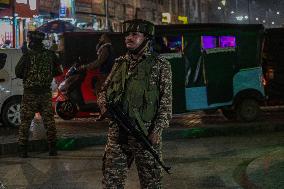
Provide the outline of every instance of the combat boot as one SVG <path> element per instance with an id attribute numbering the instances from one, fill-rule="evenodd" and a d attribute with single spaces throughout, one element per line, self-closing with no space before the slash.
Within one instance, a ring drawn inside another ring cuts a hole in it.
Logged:
<path id="1" fill-rule="evenodd" d="M 49 156 L 57 156 L 57 154 L 56 143 L 54 142 L 50 143 L 49 144 Z"/>
<path id="2" fill-rule="evenodd" d="M 18 147 L 19 153 L 19 157 L 23 158 L 27 158 L 28 156 L 28 146 L 26 145 L 19 145 Z"/>

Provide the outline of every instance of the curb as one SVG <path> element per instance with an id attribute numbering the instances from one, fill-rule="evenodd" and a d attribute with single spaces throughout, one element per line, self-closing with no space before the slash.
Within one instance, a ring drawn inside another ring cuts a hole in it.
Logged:
<path id="1" fill-rule="evenodd" d="M 210 137 L 217 136 L 226 136 L 250 134 L 284 131 L 284 124 L 282 123 L 272 125 L 267 123 L 263 124 L 261 123 L 253 124 L 233 124 L 229 126 L 211 125 L 206 127 L 201 125 L 197 127 L 187 128 L 172 128 L 166 129 L 163 133 L 163 140 L 187 139 L 192 138 Z M 107 133 L 102 133 L 100 134 L 87 135 L 66 136 L 62 136 L 58 138 L 57 145 L 58 150 L 74 150 L 79 149 L 85 147 L 96 145 L 101 145 L 105 144 L 106 140 Z M 29 151 L 39 151 L 37 152 L 45 151 L 48 149 L 46 140 L 33 140 L 29 142 Z M 6 143 L 0 144 L 0 155 L 17 154 L 17 142 L 10 143 Z"/>

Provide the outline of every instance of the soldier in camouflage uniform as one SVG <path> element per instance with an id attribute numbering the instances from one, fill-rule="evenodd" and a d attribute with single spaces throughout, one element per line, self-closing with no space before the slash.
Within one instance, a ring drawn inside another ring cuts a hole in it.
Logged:
<path id="1" fill-rule="evenodd" d="M 169 126 L 169 122 L 172 114 L 172 81 L 171 68 L 169 62 L 149 51 L 149 45 L 154 34 L 154 25 L 148 21 L 136 19 L 124 22 L 123 27 L 125 37 L 125 41 L 128 51 L 126 55 L 116 59 L 114 66 L 103 87 L 101 92 L 98 97 L 98 103 L 102 111 L 107 114 L 106 104 L 110 102 L 119 104 L 132 120 L 134 120 L 144 131 L 152 143 L 155 149 L 161 157 L 162 142 L 161 137 L 163 129 Z M 115 188 L 124 189 L 127 172 L 134 157 L 139 176 L 141 188 L 146 189 L 157 189 L 161 188 L 162 171 L 160 166 L 151 155 L 148 151 L 145 150 L 141 144 L 122 130 L 116 122 L 111 121 L 109 126 L 108 139 L 103 160 L 103 188 Z"/>
<path id="2" fill-rule="evenodd" d="M 45 49 L 42 43 L 44 37 L 44 33 L 38 32 L 28 32 L 29 44 L 29 50 L 21 58 L 15 69 L 16 77 L 20 76 L 23 80 L 24 91 L 22 99 L 21 110 L 21 124 L 19 128 L 19 141 L 18 139 L 20 153 L 19 155 L 24 158 L 27 157 L 27 149 L 29 132 L 30 124 L 33 119 L 36 112 L 40 112 L 42 117 L 45 128 L 47 128 L 47 134 L 49 149 L 49 155 L 53 156 L 57 155 L 56 146 L 56 130 L 52 106 L 51 83 L 54 77 L 62 74 L 62 71 L 59 64 L 58 65 L 58 60 L 54 52 Z"/>

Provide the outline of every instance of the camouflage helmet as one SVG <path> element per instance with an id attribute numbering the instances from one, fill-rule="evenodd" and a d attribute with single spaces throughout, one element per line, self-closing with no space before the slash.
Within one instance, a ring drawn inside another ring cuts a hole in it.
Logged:
<path id="1" fill-rule="evenodd" d="M 138 32 L 143 33 L 149 36 L 154 36 L 154 24 L 148 21 L 140 19 L 132 19 L 134 20 L 129 20 L 124 22 L 123 24 L 123 28 L 122 32 L 125 34 L 129 33 L 130 32 Z"/>
<path id="2" fill-rule="evenodd" d="M 29 31 L 27 35 L 28 38 L 32 41 L 43 41 L 45 37 L 45 34 L 39 31 Z"/>

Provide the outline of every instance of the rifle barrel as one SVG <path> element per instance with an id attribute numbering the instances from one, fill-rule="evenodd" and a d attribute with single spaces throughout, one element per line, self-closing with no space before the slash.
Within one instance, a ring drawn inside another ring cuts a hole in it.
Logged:
<path id="1" fill-rule="evenodd" d="M 159 156 L 146 135 L 138 129 L 137 130 L 138 127 L 122 110 L 119 106 L 115 106 L 111 104 L 108 104 L 108 109 L 109 113 L 113 116 L 114 120 L 118 123 L 118 125 L 122 128 L 128 133 L 132 136 L 143 145 L 146 150 L 150 153 L 162 168 L 169 174 L 170 174 L 170 171 L 171 167 L 165 166 L 163 162 L 161 160 Z"/>

